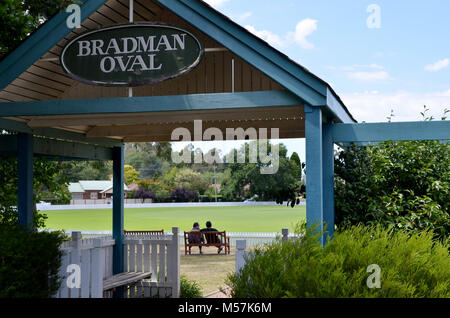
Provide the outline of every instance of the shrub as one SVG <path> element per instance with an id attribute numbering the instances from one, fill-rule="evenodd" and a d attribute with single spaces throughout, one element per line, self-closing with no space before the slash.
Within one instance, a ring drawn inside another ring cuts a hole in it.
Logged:
<path id="1" fill-rule="evenodd" d="M 171 191 L 171 198 L 177 202 L 189 202 L 198 201 L 198 193 L 194 190 L 186 190 L 185 188 L 181 187 L 177 187 L 175 190 Z"/>
<path id="2" fill-rule="evenodd" d="M 152 199 L 153 201 L 155 200 L 155 196 L 153 192 L 145 189 L 146 188 L 139 187 L 134 194 L 134 198 L 138 198 L 143 200 L 142 201 L 143 203 L 145 199 Z"/>
<path id="3" fill-rule="evenodd" d="M 60 284 L 60 279 L 58 275 L 61 262 L 61 252 L 59 248 L 65 237 L 62 233 L 56 232 L 33 232 L 29 230 L 24 230 L 16 226 L 1 224 L 0 227 L 0 298 L 42 298 L 49 297 L 55 294 L 59 288 Z"/>
<path id="4" fill-rule="evenodd" d="M 313 234 L 314 230 L 305 230 L 305 224 L 301 227 L 305 234 L 301 239 L 293 240 L 283 243 L 279 240 L 263 248 L 257 248 L 254 252 L 250 252 L 245 265 L 240 272 L 228 276 L 228 284 L 232 289 L 232 297 L 257 297 L 277 298 L 284 297 L 385 297 L 389 298 L 406 297 L 450 297 L 450 259 L 448 251 L 449 241 L 441 242 L 433 241 L 433 232 L 425 232 L 411 234 L 404 231 L 395 231 L 377 226 L 355 226 L 336 232 L 334 239 L 322 248 L 318 240 L 318 234 Z M 381 288 L 368 288 L 367 282 L 372 272 L 366 272 L 370 264 L 377 264 L 381 269 Z"/>
<path id="5" fill-rule="evenodd" d="M 337 226 L 355 225 L 360 223 L 369 225 L 380 224 L 384 226 L 416 232 L 431 228 L 438 239 L 444 239 L 450 237 L 450 169 L 450 144 L 442 143 L 438 141 L 388 141 L 379 144 L 363 147 L 353 145 L 345 151 L 338 153 L 335 162 L 335 212 L 336 218 L 335 222 Z"/>
<path id="6" fill-rule="evenodd" d="M 200 286 L 199 286 L 197 282 L 190 280 L 189 281 L 185 275 L 181 275 L 180 280 L 180 297 L 183 298 L 201 298 L 203 297 Z"/>

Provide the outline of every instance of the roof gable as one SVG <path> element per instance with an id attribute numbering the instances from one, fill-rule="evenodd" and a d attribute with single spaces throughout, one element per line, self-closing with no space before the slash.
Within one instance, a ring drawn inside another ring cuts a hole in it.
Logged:
<path id="1" fill-rule="evenodd" d="M 259 90 L 264 89 L 264 85 L 270 90 L 284 88 L 296 95 L 306 104 L 313 106 L 325 106 L 337 121 L 348 122 L 354 121 L 348 110 L 328 84 L 269 45 L 202 1 L 182 0 L 149 0 L 145 2 L 135 1 L 135 18 L 144 20 L 158 19 L 165 16 L 169 21 L 179 22 L 181 18 L 216 42 L 224 46 L 230 53 L 223 54 L 222 63 L 231 61 L 230 54 L 234 55 L 242 60 L 242 72 L 247 64 L 256 71 L 249 70 L 248 78 L 253 79 L 260 72 L 263 77 L 255 79 L 256 87 L 244 87 L 249 81 L 242 81 L 242 91 Z M 43 91 L 40 87 L 23 89 L 19 84 L 12 86 L 13 93 L 7 92 L 0 96 L 0 102 L 9 100 L 14 101 L 13 96 L 21 96 L 19 100 L 34 100 L 26 97 L 31 92 L 41 101 L 40 95 L 52 96 L 56 94 L 53 98 L 62 99 L 80 98 L 79 94 L 73 97 L 70 92 L 70 87 L 77 87 L 77 92 L 85 90 L 88 98 L 102 97 L 102 90 L 109 97 L 126 97 L 126 91 L 122 88 L 104 88 L 92 87 L 76 82 L 64 74 L 57 74 L 58 63 L 32 66 L 43 56 L 55 56 L 61 48 L 65 40 L 77 35 L 81 31 L 68 29 L 65 22 L 68 13 L 60 13 L 44 24 L 0 63 L 0 73 L 4 74 L 0 80 L 0 89 L 2 89 L 14 80 L 25 80 L 16 78 L 25 72 L 28 80 L 34 83 L 36 75 L 48 82 L 58 78 L 60 84 L 51 88 L 49 83 Z M 92 28 L 101 25 L 117 23 L 117 19 L 126 19 L 128 0 L 86 0 L 82 6 L 82 20 L 85 26 Z M 167 86 L 142 87 L 143 94 L 160 95 L 179 94 L 179 87 L 175 86 L 176 80 L 171 80 Z M 205 67 L 204 73 L 199 76 L 207 85 L 216 81 L 211 81 L 210 67 Z M 189 84 L 193 82 L 192 78 L 185 78 L 187 95 L 199 93 L 191 90 Z M 73 126 L 74 131 L 83 132 L 83 127 Z M 165 11 L 156 12 L 162 8 L 170 10 L 170 14 Z M 263 85 L 264 76 L 271 79 Z M 178 19 L 173 18 L 171 14 L 178 15 Z M 56 52 L 49 51 L 56 46 Z M 89 92 L 101 95 L 92 96 Z M 137 93 L 139 97 L 139 89 L 135 89 Z M 218 64 L 214 60 L 212 65 Z M 64 92 L 63 96 L 57 92 Z M 206 89 L 205 93 L 211 93 Z"/>

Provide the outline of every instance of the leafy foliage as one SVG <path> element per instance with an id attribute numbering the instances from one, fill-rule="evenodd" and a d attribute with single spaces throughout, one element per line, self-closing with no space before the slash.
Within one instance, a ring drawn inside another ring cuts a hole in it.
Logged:
<path id="1" fill-rule="evenodd" d="M 180 298 L 202 298 L 203 296 L 201 291 L 201 287 L 199 285 L 196 281 L 189 280 L 185 275 L 181 275 L 180 278 Z"/>
<path id="2" fill-rule="evenodd" d="M 155 194 L 151 191 L 147 190 L 144 188 L 140 187 L 134 194 L 134 198 L 138 198 L 143 200 L 142 201 L 143 203 L 145 199 L 150 199 L 155 200 Z"/>
<path id="3" fill-rule="evenodd" d="M 432 232 L 409 233 L 404 231 L 395 231 L 377 226 L 353 226 L 337 231 L 333 240 L 322 248 L 318 238 L 320 234 L 314 226 L 308 230 L 304 224 L 297 227 L 296 234 L 303 234 L 301 239 L 290 240 L 284 243 L 279 240 L 267 246 L 258 248 L 250 252 L 245 265 L 240 272 L 228 276 L 228 284 L 232 289 L 232 296 L 238 298 L 324 297 L 330 298 L 345 297 L 372 297 L 401 298 L 450 297 L 450 257 L 448 253 L 449 241 L 439 242 L 434 241 Z M 367 282 L 372 272 L 366 272 L 370 264 L 377 264 L 381 269 L 381 288 L 368 288 Z"/>
<path id="4" fill-rule="evenodd" d="M 191 202 L 198 201 L 198 193 L 194 190 L 188 190 L 182 187 L 177 187 L 175 190 L 171 191 L 171 198 L 176 202 Z"/>
<path id="5" fill-rule="evenodd" d="M 61 263 L 61 252 L 59 248 L 60 244 L 65 240 L 65 234 L 58 232 L 35 232 L 20 228 L 16 225 L 0 224 L 0 298 L 44 298 L 49 297 L 56 293 L 60 285 L 59 270 Z"/>
<path id="6" fill-rule="evenodd" d="M 31 33 L 43 22 L 63 8 L 75 1 L 63 0 L 0 0 L 0 34 L 2 35 L 0 38 L 0 58 L 6 53 L 18 46 L 23 39 L 29 34 Z"/>
<path id="7" fill-rule="evenodd" d="M 281 204 L 284 201 L 290 201 L 293 207 L 297 202 L 297 198 L 300 192 L 301 186 L 301 174 L 300 159 L 294 154 L 292 160 L 287 157 L 287 148 L 282 144 L 278 145 L 278 156 L 273 154 L 274 145 L 267 141 L 267 155 L 278 159 L 278 170 L 273 174 L 261 174 L 261 167 L 266 167 L 270 164 L 261 162 L 259 155 L 256 163 L 250 163 L 250 149 L 256 142 L 256 148 L 259 154 L 259 143 L 255 141 L 250 143 L 245 143 L 238 152 L 234 150 L 235 156 L 242 156 L 243 163 L 236 162 L 229 164 L 230 173 L 228 178 L 225 178 L 223 188 L 223 194 L 226 199 L 240 198 L 241 200 L 245 198 L 256 196 L 261 200 L 265 201 L 274 200 Z"/>
<path id="8" fill-rule="evenodd" d="M 352 145 L 344 152 L 338 153 L 335 162 L 335 202 L 336 224 L 340 226 L 352 224 L 380 224 L 410 231 L 421 231 L 429 228 L 433 229 L 436 236 L 442 239 L 448 237 L 450 233 L 450 217 L 449 213 L 450 203 L 450 145 L 436 141 L 389 141 L 378 144 L 364 147 Z"/>
<path id="9" fill-rule="evenodd" d="M 65 177 L 59 173 L 64 168 L 66 164 L 48 161 L 42 158 L 34 158 L 33 190 L 34 196 L 33 200 L 35 204 L 40 201 L 47 193 L 52 193 L 56 199 L 62 201 L 67 200 L 71 197 L 66 185 L 67 181 Z M 17 181 L 17 158 L 2 158 L 0 161 L 0 223 L 14 225 L 18 223 L 17 204 Z M 47 217 L 43 214 L 37 212 L 35 207 L 34 212 L 34 228 L 44 227 L 44 222 Z"/>

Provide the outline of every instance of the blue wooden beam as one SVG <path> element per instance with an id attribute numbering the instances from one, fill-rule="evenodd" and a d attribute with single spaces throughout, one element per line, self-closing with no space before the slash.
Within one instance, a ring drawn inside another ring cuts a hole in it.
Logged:
<path id="1" fill-rule="evenodd" d="M 113 225 L 113 237 L 115 241 L 113 252 L 113 274 L 118 274 L 124 272 L 124 253 L 123 249 L 124 231 L 124 147 L 114 147 L 113 150 Z"/>
<path id="2" fill-rule="evenodd" d="M 450 140 L 450 121 L 422 121 L 418 122 L 392 122 L 382 123 L 334 124 L 331 128 L 332 137 L 334 142 L 345 143 L 349 143 L 353 142 L 357 143 L 376 142 L 380 142 L 390 140 Z"/>
<path id="3" fill-rule="evenodd" d="M 37 156 L 52 157 L 56 160 L 62 159 L 65 160 L 112 160 L 112 148 L 93 145 L 59 140 L 35 137 L 32 140 L 33 146 L 33 154 Z M 20 134 L 18 135 L 0 135 L 0 156 L 17 156 L 19 148 L 18 145 L 18 136 L 25 134 Z"/>
<path id="4" fill-rule="evenodd" d="M 33 147 L 33 137 L 31 134 L 19 133 L 17 137 L 18 169 L 18 222 L 22 227 L 31 229 L 33 224 Z"/>
<path id="5" fill-rule="evenodd" d="M 317 226 L 317 231 L 323 232 L 324 218 L 324 186 L 323 182 L 324 178 L 323 173 L 323 141 L 322 118 L 322 109 L 317 107 L 312 107 L 305 104 L 305 122 L 306 154 L 306 217 L 308 226 Z M 320 241 L 322 245 L 325 243 L 325 238 L 322 234 Z"/>
<path id="6" fill-rule="evenodd" d="M 62 11 L 43 24 L 13 51 L 4 58 L 0 63 L 0 91 L 4 88 L 53 47 L 71 31 L 67 26 L 66 20 L 70 13 Z M 84 0 L 81 6 L 81 22 L 88 17 L 103 4 L 107 0 Z"/>
<path id="7" fill-rule="evenodd" d="M 32 101 L 30 102 L 12 102 L 0 103 L 0 117 L 52 115 L 70 115 L 89 114 L 124 113 L 174 111 L 202 110 L 259 107 L 286 106 L 295 106 L 302 105 L 302 101 L 298 97 L 286 90 L 280 90 L 278 91 L 265 91 L 233 93 L 198 94 L 143 97 L 103 98 L 91 99 L 65 100 Z"/>
<path id="8" fill-rule="evenodd" d="M 332 124 L 324 124 L 322 132 L 322 155 L 323 199 L 323 216 L 324 224 L 326 224 L 325 237 L 326 240 L 334 238 L 335 224 L 334 195 L 334 144 L 332 138 L 331 128 Z"/>
<path id="9" fill-rule="evenodd" d="M 333 115 L 343 123 L 355 123 L 356 121 L 352 116 L 348 110 L 341 101 L 335 93 L 329 88 L 327 88 L 327 106 L 329 110 L 333 113 Z"/>
<path id="10" fill-rule="evenodd" d="M 93 144 L 107 147 L 120 146 L 123 144 L 120 140 L 109 138 L 92 138 L 88 137 L 84 134 L 72 132 L 64 130 L 52 128 L 37 128 L 31 129 L 26 123 L 8 119 L 0 118 L 0 129 L 17 132 L 33 134 L 36 136 L 55 138 L 63 140 L 75 141 L 84 143 L 89 144 Z"/>

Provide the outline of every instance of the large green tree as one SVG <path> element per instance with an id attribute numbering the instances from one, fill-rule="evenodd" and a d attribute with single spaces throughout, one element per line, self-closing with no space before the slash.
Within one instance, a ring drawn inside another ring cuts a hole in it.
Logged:
<path id="1" fill-rule="evenodd" d="M 75 1 L 63 0 L 0 0 L 0 58 L 13 49 L 42 23 L 60 10 L 64 8 L 69 4 L 73 3 Z"/>
<path id="2" fill-rule="evenodd" d="M 227 199 L 246 198 L 251 197 L 256 195 L 260 201 L 274 200 L 280 203 L 283 201 L 289 201 L 295 203 L 300 190 L 301 182 L 301 169 L 299 163 L 299 159 L 290 160 L 287 156 L 287 148 L 282 144 L 278 145 L 278 157 L 274 151 L 276 148 L 269 142 L 267 142 L 267 155 L 272 157 L 273 159 L 278 158 L 278 170 L 273 174 L 266 174 L 262 173 L 261 168 L 268 167 L 274 163 L 263 163 L 258 155 L 256 164 L 251 162 L 250 148 L 256 147 L 258 153 L 261 151 L 259 141 L 243 144 L 239 150 L 233 150 L 237 157 L 241 156 L 245 157 L 243 164 L 237 161 L 233 163 L 229 163 L 229 177 L 225 178 L 221 193 Z"/>

